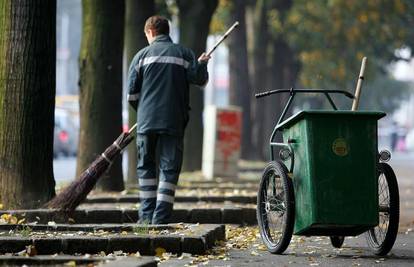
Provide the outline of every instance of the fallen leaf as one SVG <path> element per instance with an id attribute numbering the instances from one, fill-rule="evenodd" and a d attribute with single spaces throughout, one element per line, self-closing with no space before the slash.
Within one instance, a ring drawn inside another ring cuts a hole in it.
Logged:
<path id="1" fill-rule="evenodd" d="M 28 256 L 33 257 L 31 256 L 36 256 L 37 254 L 37 248 L 36 250 L 35 246 L 31 245 L 27 246 L 26 247 L 26 252 Z"/>
<path id="2" fill-rule="evenodd" d="M 76 266 L 76 262 L 74 261 L 70 261 L 66 263 L 65 262 L 65 266 Z"/>
<path id="3" fill-rule="evenodd" d="M 161 258 L 164 252 L 165 254 L 166 250 L 165 249 L 161 247 L 157 247 L 155 250 L 156 254 L 157 257 Z"/>
<path id="4" fill-rule="evenodd" d="M 253 256 L 259 256 L 260 254 L 255 251 L 251 251 L 251 253 L 249 253 Z"/>

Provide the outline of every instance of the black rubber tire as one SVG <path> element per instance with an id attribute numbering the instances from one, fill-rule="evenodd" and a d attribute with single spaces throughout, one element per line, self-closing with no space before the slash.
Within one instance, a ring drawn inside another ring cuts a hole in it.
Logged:
<path id="1" fill-rule="evenodd" d="M 294 192 L 292 180 L 288 176 L 288 171 L 284 164 L 279 162 L 270 162 L 266 167 L 263 173 L 260 183 L 257 200 L 257 210 L 256 208 L 257 219 L 262 240 L 270 253 L 277 254 L 281 254 L 286 250 L 291 240 L 294 228 L 295 214 L 295 209 Z M 280 229 L 270 229 L 269 222 L 269 217 L 267 214 L 268 210 L 272 212 L 271 217 L 272 222 L 275 217 L 282 217 Z M 276 240 L 271 234 L 277 231 L 274 230 L 280 230 L 280 237 Z M 268 192 L 269 188 L 272 192 L 272 204 L 268 199 Z M 275 181 L 272 186 L 269 187 L 269 182 L 273 175 Z M 278 188 L 274 185 L 280 184 L 280 192 L 276 192 Z M 274 216 L 277 212 L 279 216 Z"/>
<path id="2" fill-rule="evenodd" d="M 380 256 L 384 256 L 392 249 L 398 233 L 400 209 L 398 183 L 394 172 L 388 164 L 384 163 L 379 163 L 379 177 L 378 181 L 379 197 L 379 225 L 366 232 L 366 238 L 369 246 L 373 249 L 375 254 Z M 381 196 L 385 189 L 388 194 L 389 201 L 382 201 Z M 380 225 L 387 225 L 385 233 L 382 233 Z M 382 211 L 384 206 L 388 211 Z M 384 236 L 383 240 L 379 239 Z M 385 206 L 383 202 L 387 202 Z M 384 220 L 383 218 L 389 218 Z"/>
<path id="3" fill-rule="evenodd" d="M 345 238 L 344 236 L 330 236 L 330 240 L 333 247 L 337 248 L 341 248 L 344 242 Z"/>

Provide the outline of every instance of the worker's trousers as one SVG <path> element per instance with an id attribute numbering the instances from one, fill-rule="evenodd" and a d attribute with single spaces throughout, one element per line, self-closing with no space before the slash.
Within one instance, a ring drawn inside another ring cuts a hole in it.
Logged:
<path id="1" fill-rule="evenodd" d="M 173 208 L 175 191 L 181 169 L 183 152 L 183 137 L 163 134 L 152 133 L 150 134 L 138 134 L 137 138 L 138 154 L 137 174 L 139 182 L 140 207 L 139 210 L 139 221 L 142 223 L 163 224 L 167 223 L 172 213 Z M 156 157 L 157 145 L 159 153 L 159 166 L 156 166 Z M 159 167 L 159 182 L 156 177 L 156 168 Z"/>

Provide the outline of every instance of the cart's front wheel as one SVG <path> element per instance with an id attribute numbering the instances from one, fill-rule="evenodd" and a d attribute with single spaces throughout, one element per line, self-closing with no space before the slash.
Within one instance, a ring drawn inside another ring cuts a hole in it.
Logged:
<path id="1" fill-rule="evenodd" d="M 374 250 L 376 255 L 386 255 L 392 248 L 397 237 L 399 221 L 399 193 L 397 180 L 393 170 L 387 163 L 380 163 L 379 166 L 378 191 L 379 203 L 379 225 L 368 231 L 366 235 L 369 246 Z"/>
<path id="2" fill-rule="evenodd" d="M 288 172 L 285 166 L 279 162 L 270 162 L 265 169 L 261 179 L 257 200 L 257 218 L 261 236 L 264 243 L 270 252 L 276 254 L 280 254 L 284 252 L 288 246 L 292 236 L 294 225 L 295 208 L 293 186 L 291 179 L 288 176 Z"/>

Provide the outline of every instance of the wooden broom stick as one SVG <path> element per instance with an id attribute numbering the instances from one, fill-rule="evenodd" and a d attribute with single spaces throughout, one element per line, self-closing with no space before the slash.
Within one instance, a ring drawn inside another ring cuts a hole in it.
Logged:
<path id="1" fill-rule="evenodd" d="M 367 57 L 363 57 L 360 71 L 355 92 L 355 97 L 353 101 L 352 107 L 352 111 L 356 111 L 358 109 L 362 83 L 364 79 L 364 75 L 366 64 Z"/>

